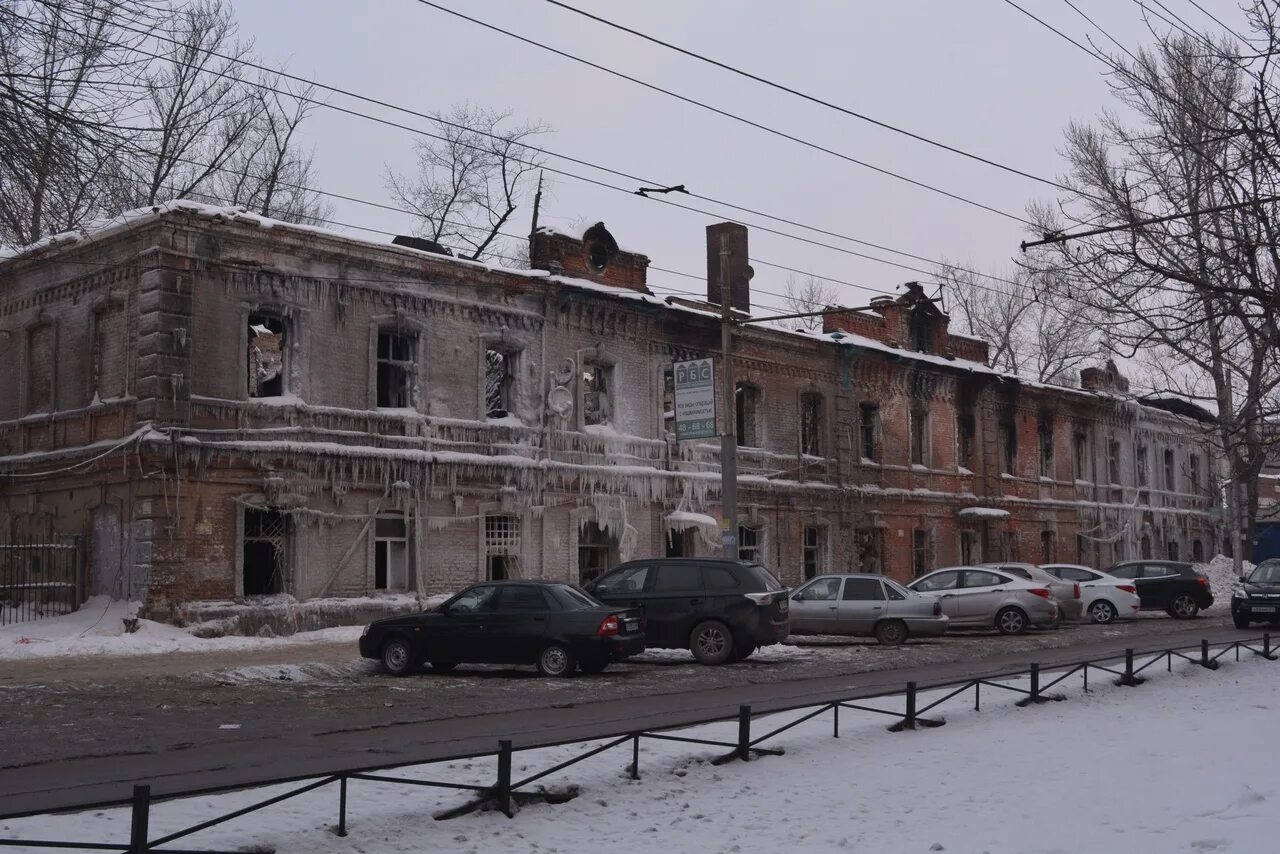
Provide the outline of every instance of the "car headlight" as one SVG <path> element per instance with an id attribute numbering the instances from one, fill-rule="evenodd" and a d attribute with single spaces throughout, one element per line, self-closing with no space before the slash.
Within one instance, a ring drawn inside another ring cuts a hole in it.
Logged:
<path id="1" fill-rule="evenodd" d="M 362 632 L 361 639 L 368 635 L 369 631 L 370 631 L 371 625 L 366 625 Z"/>
<path id="2" fill-rule="evenodd" d="M 1232 598 L 1241 599 L 1248 599 L 1249 597 L 1248 592 L 1242 589 L 1237 589 L 1232 593 Z"/>

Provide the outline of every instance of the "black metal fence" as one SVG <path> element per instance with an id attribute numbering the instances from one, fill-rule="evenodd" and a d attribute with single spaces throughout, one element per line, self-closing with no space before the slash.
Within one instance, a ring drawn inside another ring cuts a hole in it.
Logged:
<path id="1" fill-rule="evenodd" d="M 83 601 L 82 551 L 79 537 L 46 537 L 0 543 L 0 625 L 32 621 L 69 613 L 77 609 Z"/>
<path id="2" fill-rule="evenodd" d="M 352 780 L 450 789 L 473 793 L 473 800 L 435 815 L 436 820 L 447 820 L 483 808 L 494 808 L 513 818 L 513 805 L 522 800 L 566 800 L 555 793 L 527 791 L 533 783 L 599 754 L 626 745 L 630 747 L 629 777 L 640 780 L 641 740 L 662 740 L 728 749 L 713 764 L 748 760 L 762 754 L 781 755 L 783 749 L 761 747 L 762 743 L 823 714 L 832 713 L 832 737 L 840 738 L 841 710 L 865 712 L 895 718 L 889 732 L 944 726 L 945 720 L 924 715 L 972 693 L 973 709 L 980 712 L 984 687 L 1020 696 L 1015 705 L 1025 707 L 1067 699 L 1049 690 L 1078 674 L 1084 691 L 1090 691 L 1090 676 L 1113 676 L 1115 686 L 1136 687 L 1146 681 L 1140 674 L 1163 662 L 1170 673 L 1176 658 L 1210 670 L 1218 670 L 1222 659 L 1233 651 L 1238 662 L 1242 652 L 1275 661 L 1270 633 L 1260 637 L 1136 652 L 1129 648 L 1123 655 L 1044 667 L 1038 664 L 977 678 L 923 684 L 907 682 L 905 688 L 754 712 L 750 706 L 740 706 L 737 715 L 682 722 L 675 726 L 514 748 L 511 740 L 498 740 L 496 752 L 471 753 L 382 766 L 335 770 L 318 779 L 314 775 L 264 780 L 252 786 L 231 786 L 172 793 L 153 799 L 150 785 L 135 785 L 130 799 L 82 804 L 63 808 L 62 812 L 129 806 L 132 810 L 129 843 L 0 839 L 0 846 L 113 851 L 134 854 L 155 851 L 171 854 L 235 854 L 217 849 L 191 849 L 162 847 L 215 826 L 335 783 L 338 789 L 335 833 L 347 836 L 348 790 Z M 155 839 L 150 835 L 150 813 L 153 802 L 206 796 L 288 783 L 303 783 L 296 788 Z M 496 757 L 496 779 L 492 785 L 477 785 L 391 776 L 376 772 L 490 757 Z M 512 780 L 513 752 L 594 742 L 605 742 L 523 779 Z M 730 741 L 676 735 L 673 731 L 737 720 L 736 740 Z M 799 717 L 753 738 L 752 727 L 757 717 L 796 711 L 806 712 Z M 902 697 L 901 711 L 864 705 L 869 700 Z M 944 690 L 943 696 L 920 706 L 920 693 Z M 42 812 L 0 814 L 0 821 L 46 814 Z M 1024 677 L 1030 681 L 1026 688 L 1006 683 Z"/>

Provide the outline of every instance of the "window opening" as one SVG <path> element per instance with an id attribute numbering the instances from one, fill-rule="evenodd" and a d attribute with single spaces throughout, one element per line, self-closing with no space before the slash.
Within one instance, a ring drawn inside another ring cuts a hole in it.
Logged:
<path id="1" fill-rule="evenodd" d="M 515 356 L 508 352 L 495 349 L 485 349 L 485 396 L 486 418 L 503 418 L 510 414 L 513 408 L 513 391 L 515 380 L 514 364 Z"/>
<path id="2" fill-rule="evenodd" d="M 1204 561 L 1204 550 L 1203 543 L 1199 538 L 1192 541 L 1192 557 L 1193 561 L 1199 563 Z"/>
<path id="3" fill-rule="evenodd" d="M 1190 489 L 1193 494 L 1199 494 L 1201 485 L 1200 482 L 1200 460 L 1199 456 L 1195 454 L 1191 454 L 1189 461 L 1189 471 Z"/>
<path id="4" fill-rule="evenodd" d="M 860 405 L 860 421 L 859 426 L 860 434 L 861 456 L 864 460 L 874 461 L 878 459 L 876 436 L 876 431 L 879 408 L 876 404 L 864 403 Z"/>
<path id="5" fill-rule="evenodd" d="M 485 516 L 485 547 L 486 573 L 489 580 L 502 580 L 519 576 L 518 565 L 520 550 L 520 532 L 519 517 L 509 514 L 491 514 Z"/>
<path id="6" fill-rule="evenodd" d="M 1053 532 L 1047 530 L 1041 532 L 1041 546 L 1042 558 L 1041 563 L 1053 563 L 1055 560 L 1055 536 Z"/>
<path id="7" fill-rule="evenodd" d="M 1073 437 L 1073 454 L 1074 476 L 1075 480 L 1088 480 L 1088 459 L 1087 436 L 1082 432 L 1074 432 Z"/>
<path id="8" fill-rule="evenodd" d="M 1171 491 L 1176 491 L 1175 455 L 1173 449 L 1165 449 L 1163 456 L 1163 463 L 1165 483 L 1164 484 L 1166 490 Z"/>
<path id="9" fill-rule="evenodd" d="M 608 569 L 617 544 L 594 520 L 582 523 L 579 529 L 578 556 L 579 584 L 586 584 Z"/>
<path id="10" fill-rule="evenodd" d="M 760 440 L 758 422 L 760 395 L 759 389 L 754 386 L 744 382 L 738 382 L 735 388 L 735 413 L 738 445 L 748 447 L 760 447 Z"/>
<path id="11" fill-rule="evenodd" d="M 910 409 L 910 462 L 915 465 L 929 465 L 929 431 L 928 427 L 929 419 L 929 412 L 927 402 L 916 401 Z"/>
<path id="12" fill-rule="evenodd" d="M 248 397 L 253 398 L 278 397 L 284 394 L 284 374 L 285 328 L 283 318 L 260 314 L 251 314 L 248 319 Z"/>
<path id="13" fill-rule="evenodd" d="M 1167 555 L 1169 560 L 1175 561 L 1179 560 L 1179 543 L 1175 540 L 1170 540 L 1167 544 Z"/>
<path id="14" fill-rule="evenodd" d="M 1120 459 L 1120 442 L 1112 438 L 1108 443 L 1108 465 L 1109 483 L 1114 484 L 1121 484 Z"/>
<path id="15" fill-rule="evenodd" d="M 285 571 L 289 530 L 288 517 L 278 510 L 249 508 L 244 508 L 244 530 L 242 572 L 243 592 L 246 596 L 277 594 L 285 592 Z"/>
<path id="16" fill-rule="evenodd" d="M 760 562 L 760 528 L 739 525 L 738 532 L 738 556 L 741 561 Z"/>
<path id="17" fill-rule="evenodd" d="M 412 406 L 412 379 L 414 371 L 414 346 L 417 338 L 412 334 L 383 330 L 378 333 L 377 356 L 377 406 L 384 408 L 407 408 Z"/>
<path id="18" fill-rule="evenodd" d="M 801 454 L 819 457 L 822 453 L 822 410 L 823 398 L 821 394 L 814 392 L 806 392 L 800 397 L 801 419 Z"/>
<path id="19" fill-rule="evenodd" d="M 824 551 L 825 529 L 819 526 L 805 526 L 803 533 L 803 562 L 804 578 L 809 579 L 824 573 Z"/>
<path id="20" fill-rule="evenodd" d="M 977 532 L 972 529 L 962 529 L 959 533 L 960 555 L 960 564 L 965 565 L 973 565 L 981 562 L 981 557 Z"/>
<path id="21" fill-rule="evenodd" d="M 857 565 L 862 572 L 883 574 L 884 570 L 883 557 L 883 539 L 881 529 L 874 527 L 855 529 L 854 544 L 857 560 Z"/>
<path id="22" fill-rule="evenodd" d="M 612 386 L 611 368 L 597 361 L 587 360 L 583 363 L 582 376 L 583 422 L 586 425 L 601 425 L 610 423 L 612 416 L 612 406 L 611 402 Z"/>
<path id="23" fill-rule="evenodd" d="M 1135 458 L 1136 464 L 1135 468 L 1136 480 L 1136 485 L 1140 487 L 1144 487 L 1148 486 L 1148 450 L 1145 444 L 1140 443 L 1135 446 Z"/>
<path id="24" fill-rule="evenodd" d="M 973 469 L 973 454 L 976 431 L 976 420 L 973 412 L 968 409 L 962 409 L 957 412 L 956 421 L 957 445 L 957 464 L 958 468 Z"/>
<path id="25" fill-rule="evenodd" d="M 912 564 L 914 577 L 919 577 L 929 572 L 930 561 L 929 546 L 929 532 L 925 529 L 916 528 L 912 533 Z"/>
<path id="26" fill-rule="evenodd" d="M 1013 475 L 1016 469 L 1017 445 L 1016 427 L 1011 421 L 1004 421 L 998 427 L 998 438 L 1001 448 L 1001 473 Z"/>
<path id="27" fill-rule="evenodd" d="M 380 517 L 375 520 L 375 590 L 409 590 L 409 542 L 407 524 L 403 517 L 396 516 Z"/>
<path id="28" fill-rule="evenodd" d="M 661 409 L 661 421 L 663 429 L 667 434 L 675 435 L 675 394 L 674 371 L 669 368 L 664 370 Z"/>

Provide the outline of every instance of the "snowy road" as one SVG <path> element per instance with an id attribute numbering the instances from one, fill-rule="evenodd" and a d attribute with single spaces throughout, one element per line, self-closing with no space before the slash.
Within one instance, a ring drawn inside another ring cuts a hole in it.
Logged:
<path id="1" fill-rule="evenodd" d="M 602 837 L 629 852 L 850 851 L 971 854 L 998 851 L 1056 854 L 1123 851 L 1132 854 L 1219 852 L 1242 854 L 1275 850 L 1275 761 L 1249 737 L 1221 737 L 1222 733 L 1269 733 L 1280 705 L 1280 665 L 1247 657 L 1212 673 L 1180 661 L 1171 675 L 1161 668 L 1140 688 L 1120 688 L 1103 681 L 1085 695 L 1074 682 L 1062 686 L 1068 701 L 1020 710 L 999 694 L 976 713 L 966 696 L 942 707 L 946 727 L 896 734 L 885 733 L 884 719 L 863 713 L 842 713 L 840 739 L 832 739 L 830 714 L 801 724 L 769 743 L 787 754 L 716 767 L 707 761 L 724 749 L 646 740 L 641 753 L 641 781 L 626 779 L 627 750 L 612 750 L 545 779 L 550 788 L 577 794 L 569 804 L 526 804 L 511 821 L 490 811 L 440 823 L 431 817 L 468 799 L 462 792 L 353 781 L 346 839 L 333 835 L 337 794 L 331 786 L 182 840 L 189 845 L 295 854 L 385 854 L 409 850 L 575 852 L 599 849 Z M 0 822 L 0 837 L 127 840 L 129 811 L 120 809 Z M 174 831 L 278 793 L 278 788 L 161 804 L 152 815 L 153 836 Z M 484 785 L 493 781 L 493 759 L 487 758 L 400 772 L 405 777 Z M 515 773 L 532 774 L 587 750 L 588 744 L 516 753 Z M 703 738 L 732 739 L 732 724 L 717 724 L 682 733 Z M 799 717 L 795 712 L 757 721 L 762 730 Z"/>
<path id="2" fill-rule="evenodd" d="M 154 779 L 158 790 L 174 790 L 454 753 L 462 749 L 490 750 L 498 737 L 513 736 L 527 743 L 672 722 L 672 715 L 690 720 L 733 711 L 740 702 L 766 709 L 841 694 L 900 686 L 909 679 L 927 682 L 1088 656 L 1239 635 L 1219 616 L 1184 623 L 1150 618 L 1112 627 L 1083 626 L 1017 638 L 965 634 L 893 650 L 859 642 L 817 639 L 800 647 L 773 648 L 737 667 L 703 668 L 664 652 L 593 678 L 546 681 L 528 669 L 468 668 L 454 674 L 392 679 L 352 656 L 351 645 L 292 647 L 273 657 L 265 651 L 77 661 L 7 662 L 0 680 L 0 721 L 12 747 L 0 758 L 0 813 L 49 804 L 119 797 L 137 780 Z"/>

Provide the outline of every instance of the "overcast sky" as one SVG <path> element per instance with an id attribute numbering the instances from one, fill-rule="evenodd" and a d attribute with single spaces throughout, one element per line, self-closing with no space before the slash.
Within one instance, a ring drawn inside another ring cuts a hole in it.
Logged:
<path id="1" fill-rule="evenodd" d="M 1024 225 L 792 143 L 527 45 L 410 0 L 234 0 L 243 33 L 256 39 L 260 57 L 299 75 L 426 113 L 466 101 L 549 123 L 555 130 L 541 141 L 552 150 L 722 200 L 914 254 L 996 270 L 1006 268 L 1025 235 Z M 1071 119 L 1090 119 L 1112 103 L 1099 63 L 1000 0 L 755 0 L 648 0 L 644 3 L 571 0 L 573 5 L 860 112 L 1039 176 L 1059 177 L 1062 130 Z M 563 50 L 1012 214 L 1021 215 L 1030 200 L 1052 198 L 1052 188 L 959 157 L 684 57 L 538 0 L 436 1 Z M 564 177 L 550 176 L 540 220 L 557 228 L 603 220 L 624 248 L 646 253 L 658 267 L 705 276 L 705 225 L 715 220 Z M 306 141 L 315 148 L 319 187 L 385 204 L 384 167 L 410 169 L 415 135 L 321 108 L 305 125 Z M 839 301 L 852 305 L 923 275 L 752 229 L 753 303 L 777 307 L 789 273 L 765 263 L 780 264 L 865 286 L 873 292 L 839 285 Z M 1136 0 L 1072 0 L 1130 49 L 1150 41 Z M 1062 0 L 1019 0 L 1020 5 L 1074 37 L 1100 36 Z M 413 227 L 407 216 L 338 201 L 335 220 L 406 234 Z M 926 267 L 922 264 L 842 240 L 740 214 L 743 219 L 858 252 Z M 1202 6 L 1239 31 L 1244 18 L 1232 0 L 1198 0 Z M 705 293 L 705 283 L 653 270 L 650 286 Z M 428 123 L 333 95 L 330 101 L 425 129 Z M 1213 24 L 1187 0 L 1162 0 L 1171 10 L 1197 26 Z M 635 188 L 629 182 L 551 159 L 549 165 Z M 510 231 L 527 233 L 532 206 L 524 205 Z"/>

